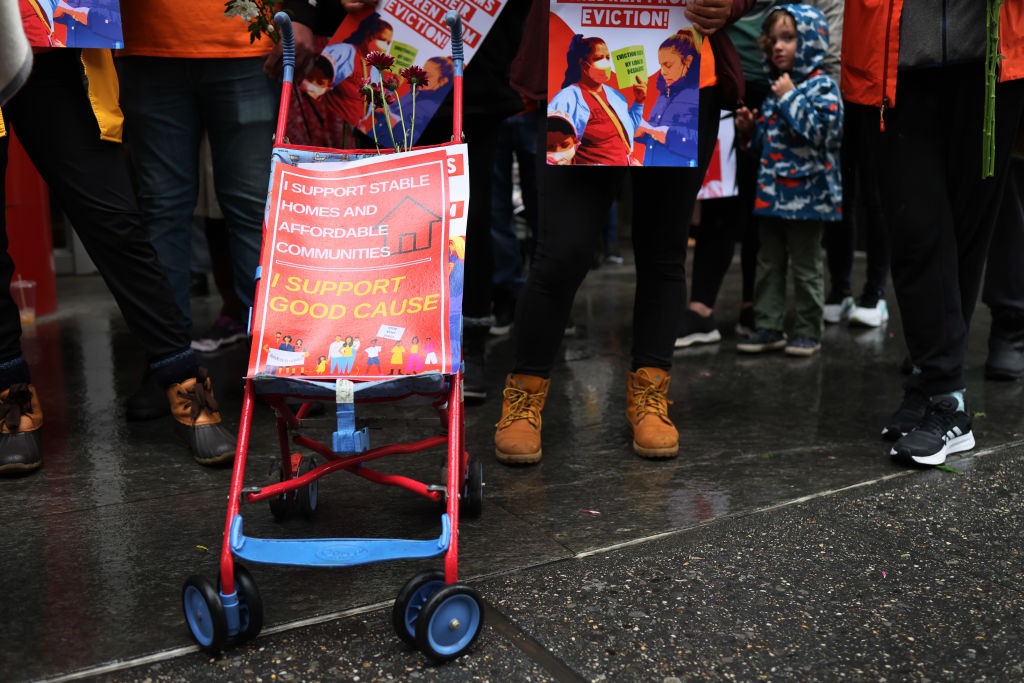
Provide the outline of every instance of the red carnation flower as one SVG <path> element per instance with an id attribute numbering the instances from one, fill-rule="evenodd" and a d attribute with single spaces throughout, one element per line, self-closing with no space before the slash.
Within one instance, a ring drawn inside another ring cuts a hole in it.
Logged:
<path id="1" fill-rule="evenodd" d="M 398 77 L 394 74 L 390 72 L 382 72 L 382 80 L 384 89 L 392 92 L 398 89 L 399 86 Z"/>
<path id="2" fill-rule="evenodd" d="M 371 83 L 367 83 L 361 90 L 365 100 L 371 107 L 384 107 L 384 97 L 379 85 Z"/>
<path id="3" fill-rule="evenodd" d="M 391 68 L 396 58 L 382 51 L 373 51 L 366 55 L 365 59 L 366 63 L 383 71 Z"/>
<path id="4" fill-rule="evenodd" d="M 424 69 L 416 65 L 412 65 L 404 69 L 399 74 L 408 81 L 412 86 L 425 86 L 429 84 L 428 74 Z"/>

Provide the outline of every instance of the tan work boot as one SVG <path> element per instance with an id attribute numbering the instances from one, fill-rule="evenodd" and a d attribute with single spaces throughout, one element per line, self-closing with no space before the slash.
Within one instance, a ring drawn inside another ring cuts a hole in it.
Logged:
<path id="1" fill-rule="evenodd" d="M 43 416 L 34 385 L 17 383 L 0 393 L 0 474 L 23 474 L 37 469 L 41 466 L 40 439 Z"/>
<path id="2" fill-rule="evenodd" d="M 647 367 L 627 373 L 627 402 L 626 415 L 634 437 L 633 448 L 639 456 L 647 458 L 670 458 L 678 455 L 678 432 L 667 415 L 669 402 L 667 396 L 670 379 L 668 372 L 657 368 Z"/>
<path id="3" fill-rule="evenodd" d="M 530 464 L 539 462 L 541 458 L 541 414 L 551 380 L 531 375 L 509 374 L 503 393 L 502 417 L 496 425 L 495 442 L 497 461 L 506 464 Z"/>
<path id="4" fill-rule="evenodd" d="M 166 391 L 175 424 L 175 431 L 188 445 L 195 460 L 202 465 L 216 465 L 228 463 L 234 458 L 236 442 L 235 437 L 222 425 L 218 405 L 214 397 L 210 381 L 205 368 L 199 368 L 197 376 L 170 386 Z"/>

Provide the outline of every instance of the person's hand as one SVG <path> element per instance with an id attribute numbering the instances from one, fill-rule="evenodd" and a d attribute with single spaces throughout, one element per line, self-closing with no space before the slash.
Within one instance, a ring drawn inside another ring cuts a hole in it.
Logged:
<path id="1" fill-rule="evenodd" d="M 705 36 L 712 34 L 723 27 L 730 16 L 732 10 L 733 0 L 692 0 L 683 12 L 686 18 L 691 21 L 697 32 Z"/>
<path id="2" fill-rule="evenodd" d="M 342 5 L 347 13 L 354 13 L 367 8 L 374 8 L 378 5 L 378 0 L 342 0 Z"/>
<path id="3" fill-rule="evenodd" d="M 311 28 L 299 22 L 293 22 L 292 26 L 295 45 L 295 82 L 301 82 L 302 78 L 310 68 L 318 53 L 316 47 L 314 35 Z M 278 41 L 264 62 L 263 70 L 268 76 L 276 80 L 281 80 L 283 67 L 282 52 L 282 45 Z"/>
<path id="4" fill-rule="evenodd" d="M 758 113 L 756 109 L 752 111 L 748 108 L 744 106 L 737 109 L 735 113 L 735 125 L 737 130 L 741 133 L 744 138 L 749 138 L 755 126 L 755 119 Z"/>
<path id="5" fill-rule="evenodd" d="M 640 75 L 635 75 L 635 82 L 632 87 L 635 101 L 640 104 L 645 103 L 647 91 L 647 83 L 642 79 Z"/>
<path id="6" fill-rule="evenodd" d="M 780 98 L 795 87 L 788 73 L 783 73 L 771 86 L 771 90 L 776 97 Z"/>
<path id="7" fill-rule="evenodd" d="M 667 127 L 660 127 L 654 128 L 641 125 L 636 132 L 636 136 L 639 137 L 646 133 L 648 135 L 658 143 L 665 144 L 667 137 Z"/>
<path id="8" fill-rule="evenodd" d="M 59 4 L 55 9 L 54 7 L 53 16 L 55 19 L 66 15 L 71 17 L 75 21 L 79 23 L 86 24 L 87 22 L 88 14 L 85 10 L 77 9 L 63 4 Z"/>

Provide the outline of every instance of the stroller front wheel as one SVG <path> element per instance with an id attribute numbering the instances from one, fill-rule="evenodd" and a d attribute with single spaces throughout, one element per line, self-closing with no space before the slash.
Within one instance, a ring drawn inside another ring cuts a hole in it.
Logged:
<path id="1" fill-rule="evenodd" d="M 462 584 L 451 584 L 443 587 L 430 596 L 420 613 L 416 623 L 416 645 L 425 654 L 438 663 L 456 659 L 472 646 L 479 634 L 483 623 L 483 606 L 482 599 L 475 589 Z"/>
<path id="2" fill-rule="evenodd" d="M 213 655 L 222 650 L 227 636 L 227 621 L 225 611 L 218 592 L 210 580 L 200 575 L 193 575 L 187 579 L 183 587 L 183 606 L 187 624 L 192 636 L 203 651 Z"/>

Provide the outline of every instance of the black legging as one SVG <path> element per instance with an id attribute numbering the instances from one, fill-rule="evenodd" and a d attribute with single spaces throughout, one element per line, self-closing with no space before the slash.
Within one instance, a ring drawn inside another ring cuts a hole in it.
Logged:
<path id="1" fill-rule="evenodd" d="M 698 168 L 653 167 L 633 170 L 627 167 L 544 166 L 541 171 L 540 227 L 535 257 L 517 306 L 514 373 L 549 377 L 570 313 L 574 297 L 590 266 L 591 256 L 599 246 L 608 211 L 627 172 L 632 172 L 633 204 L 632 237 L 637 272 L 634 307 L 632 369 L 643 367 L 670 369 L 674 342 L 686 297 L 685 267 L 688 227 L 696 196 L 713 152 L 719 117 L 719 95 L 716 88 L 700 90 Z"/>
<path id="2" fill-rule="evenodd" d="M 121 144 L 103 141 L 84 87 L 79 50 L 67 49 L 35 55 L 34 69 L 26 85 L 4 107 L 4 116 L 75 229 L 116 300 L 133 335 L 143 346 L 151 363 L 189 350 L 191 340 L 182 314 L 143 227 Z M 21 356 L 19 312 L 6 286 L 0 286 L 0 362 Z M 0 282 L 9 283 L 14 268 L 7 246 L 4 218 L 0 215 Z M 0 138 L 0 173 L 6 168 L 8 138 Z"/>

